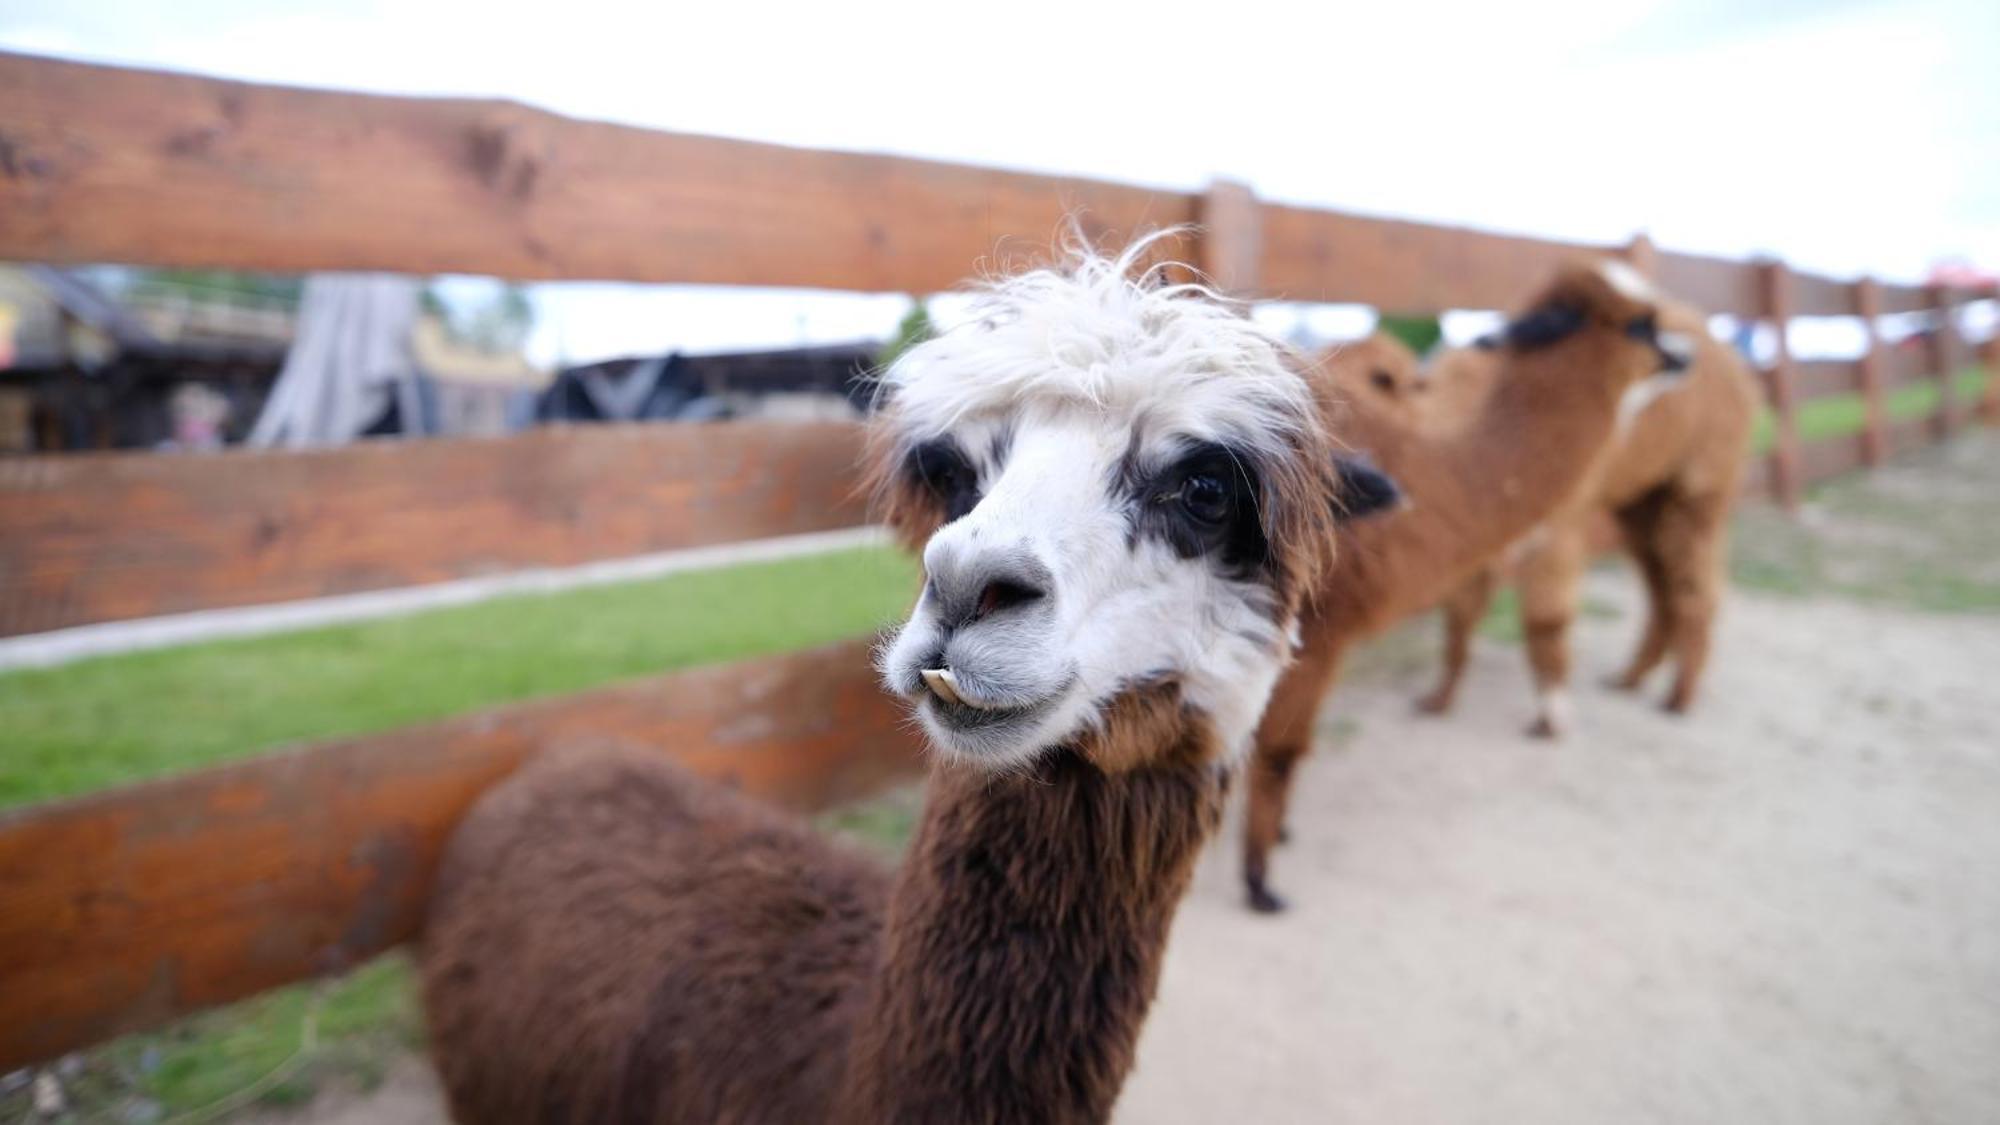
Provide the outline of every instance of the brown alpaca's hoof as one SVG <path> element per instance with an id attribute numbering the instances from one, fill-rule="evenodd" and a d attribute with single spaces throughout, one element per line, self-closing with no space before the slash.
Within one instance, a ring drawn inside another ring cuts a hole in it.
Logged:
<path id="1" fill-rule="evenodd" d="M 1452 708 L 1452 700 L 1448 695 L 1436 691 L 1417 698 L 1414 702 L 1414 710 L 1420 714 L 1434 716 L 1446 715 Z"/>
<path id="2" fill-rule="evenodd" d="M 1670 697 L 1661 704 L 1661 712 L 1673 716 L 1685 716 L 1691 708 L 1692 700 L 1676 697 Z"/>
<path id="3" fill-rule="evenodd" d="M 1248 884 L 1248 902 L 1253 911 L 1263 914 L 1276 914 L 1284 911 L 1287 906 L 1285 901 L 1271 892 L 1261 881 Z"/>
<path id="4" fill-rule="evenodd" d="M 1551 740 L 1557 740 L 1563 737 L 1563 729 L 1546 716 L 1540 716 L 1524 730 L 1525 735 L 1532 738 Z"/>
<path id="5" fill-rule="evenodd" d="M 1605 677 L 1602 681 L 1603 686 L 1609 690 L 1628 693 L 1638 691 L 1643 686 L 1643 677 L 1636 677 L 1628 673 Z"/>
<path id="6" fill-rule="evenodd" d="M 1287 844 L 1291 841 L 1291 836 L 1288 825 L 1280 825 L 1277 831 L 1276 840 L 1277 844 Z"/>

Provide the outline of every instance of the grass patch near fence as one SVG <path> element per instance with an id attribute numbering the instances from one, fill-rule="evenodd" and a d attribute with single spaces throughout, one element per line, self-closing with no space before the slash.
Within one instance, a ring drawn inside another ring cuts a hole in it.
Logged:
<path id="1" fill-rule="evenodd" d="M 1858 394 L 1839 394 L 1813 398 L 1798 404 L 1795 416 L 1801 442 L 1806 444 L 1858 434 L 1865 428 L 1866 414 L 1865 398 Z M 1902 386 L 1890 392 L 1885 399 L 1886 414 L 1893 421 L 1927 416 L 1937 412 L 1941 391 L 1935 382 L 1921 382 Z M 1984 392 L 1989 377 L 1982 370 L 1962 371 L 1953 381 L 1954 393 L 1959 404 L 1968 409 L 1975 408 Z M 1760 453 L 1768 452 L 1775 440 L 1776 428 L 1775 416 L 1767 409 L 1759 412 L 1753 431 L 1753 448 Z"/>
<path id="2" fill-rule="evenodd" d="M 65 666 L 0 674 L 0 806 L 43 800 L 184 770 L 303 740 L 357 735 L 432 720 L 493 705 L 570 692 L 673 669 L 802 648 L 869 633 L 905 612 L 916 586 L 914 563 L 888 548 L 865 548 L 544 595 L 526 595 L 377 621 L 93 659 Z"/>

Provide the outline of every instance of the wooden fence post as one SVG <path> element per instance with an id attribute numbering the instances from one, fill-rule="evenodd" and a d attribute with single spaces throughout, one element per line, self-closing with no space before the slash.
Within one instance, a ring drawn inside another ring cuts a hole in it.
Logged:
<path id="1" fill-rule="evenodd" d="M 1862 319 L 1866 340 L 1866 348 L 1859 361 L 1865 416 L 1860 445 L 1863 463 L 1870 468 L 1882 464 L 1887 456 L 1887 421 L 1884 357 L 1879 324 L 1882 313 L 1880 287 L 1872 277 L 1864 277 L 1853 284 L 1856 313 Z"/>
<path id="2" fill-rule="evenodd" d="M 1931 339 L 1931 356 L 1935 366 L 1940 399 L 1931 427 L 1933 436 L 1940 440 L 1950 436 L 1959 428 L 1960 416 L 1955 394 L 1956 375 L 1961 353 L 1955 317 L 1954 291 L 1947 285 L 1934 285 L 1929 291 L 1936 309 L 1937 323 Z"/>
<path id="3" fill-rule="evenodd" d="M 1796 420 L 1795 373 L 1789 349 L 1788 332 L 1792 303 L 1789 269 L 1781 260 L 1764 260 L 1757 264 L 1764 318 L 1773 330 L 1774 350 L 1772 364 L 1765 374 L 1768 394 L 1775 420 L 1775 440 L 1771 454 L 1770 473 L 1773 496 L 1788 510 L 1797 509 L 1802 493 L 1799 444 Z"/>
<path id="4" fill-rule="evenodd" d="M 1246 299 L 1259 293 L 1263 249 L 1262 208 L 1249 186 L 1229 180 L 1215 180 L 1197 201 L 1198 245 L 1198 265 L 1210 284 L 1225 294 Z"/>
<path id="5" fill-rule="evenodd" d="M 1979 348 L 1979 364 L 1987 377 L 1980 407 L 1980 414 L 1988 425 L 2000 425 L 2000 329 Z"/>

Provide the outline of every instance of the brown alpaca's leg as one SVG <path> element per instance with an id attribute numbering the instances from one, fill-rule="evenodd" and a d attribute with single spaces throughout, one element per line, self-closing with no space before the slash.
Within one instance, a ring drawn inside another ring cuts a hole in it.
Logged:
<path id="1" fill-rule="evenodd" d="M 1522 561 L 1518 584 L 1526 647 L 1537 694 L 1537 718 L 1526 732 L 1535 737 L 1559 738 L 1568 729 L 1570 705 L 1568 693 L 1569 659 L 1567 636 L 1587 555 L 1587 537 L 1582 519 L 1549 524 L 1542 541 Z"/>
<path id="2" fill-rule="evenodd" d="M 1662 517 L 1659 540 L 1670 591 L 1671 645 L 1677 666 L 1676 677 L 1663 706 L 1671 713 L 1683 713 L 1691 706 L 1707 662 L 1713 619 L 1719 603 L 1724 571 L 1728 511 L 1726 501 L 1708 497 L 1678 498 Z"/>
<path id="3" fill-rule="evenodd" d="M 1271 849 L 1284 836 L 1291 785 L 1299 763 L 1310 750 L 1313 724 L 1320 702 L 1336 677 L 1341 654 L 1337 648 L 1327 651 L 1305 651 L 1280 680 L 1260 724 L 1249 772 L 1249 791 L 1246 809 L 1243 872 L 1249 903 L 1257 912 L 1272 913 L 1284 909 L 1284 902 L 1269 889 L 1268 865 Z"/>
<path id="4" fill-rule="evenodd" d="M 1471 637 L 1488 610 L 1499 582 L 1498 568 L 1485 568 L 1469 579 L 1448 597 L 1442 605 L 1442 616 L 1445 632 L 1444 654 L 1439 683 L 1431 692 L 1416 701 L 1417 710 L 1427 714 L 1445 714 L 1452 708 L 1469 656 Z"/>
<path id="5" fill-rule="evenodd" d="M 1639 571 L 1647 596 L 1647 619 L 1641 640 L 1624 672 L 1611 681 L 1612 687 L 1628 691 L 1637 690 L 1666 656 L 1670 646 L 1672 621 L 1671 596 L 1667 565 L 1660 554 L 1657 540 L 1659 520 L 1664 508 L 1664 492 L 1644 499 L 1615 513 L 1624 543 Z"/>

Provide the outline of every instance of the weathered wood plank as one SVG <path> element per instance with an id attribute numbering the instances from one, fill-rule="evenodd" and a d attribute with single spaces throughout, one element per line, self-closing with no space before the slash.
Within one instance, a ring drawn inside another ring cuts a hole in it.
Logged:
<path id="1" fill-rule="evenodd" d="M 1763 296 L 1755 264 L 1670 251 L 1659 251 L 1656 255 L 1658 281 L 1667 291 L 1709 313 L 1726 313 L 1741 317 L 1757 317 L 1764 314 Z"/>
<path id="2" fill-rule="evenodd" d="M 441 846 L 477 794 L 541 749 L 598 745 L 637 746 L 670 754 L 704 775 L 796 808 L 812 810 L 865 795 L 918 769 L 919 754 L 902 714 L 875 683 L 864 642 L 670 675 L 596 691 L 476 713 L 450 721 L 273 754 L 193 774 L 0 815 L 0 1072 L 285 983 L 341 969 L 414 936 Z"/>
<path id="3" fill-rule="evenodd" d="M 1793 365 L 1795 394 L 1800 403 L 1823 397 L 1853 394 L 1859 392 L 1863 385 L 1862 365 L 1856 360 L 1817 360 L 1796 360 Z"/>
<path id="4" fill-rule="evenodd" d="M 1267 204 L 1264 209 L 1261 285 L 1266 296 L 1310 302 L 1358 302 L 1401 313 L 1432 312 L 1457 308 L 1515 310 L 1565 261 L 1583 255 L 1614 253 L 1612 248 L 1583 246 L 1463 229 Z"/>
<path id="5" fill-rule="evenodd" d="M 1888 454 L 1885 352 L 1880 331 L 1882 300 L 1881 288 L 1873 278 L 1865 278 L 1855 283 L 1855 304 L 1866 337 L 1866 349 L 1859 362 L 1859 374 L 1865 410 L 1861 447 L 1864 463 L 1870 467 L 1880 465 Z"/>
<path id="6" fill-rule="evenodd" d="M 1904 341 L 1884 349 L 1882 360 L 1885 388 L 1892 390 L 1915 383 L 1929 381 L 1934 375 L 1934 358 L 1928 347 L 1919 342 Z"/>
<path id="7" fill-rule="evenodd" d="M 507 102 L 332 93 L 0 54 L 0 153 L 0 258 L 70 262 L 104 261 L 296 271 L 342 269 L 480 273 L 523 279 L 581 278 L 923 292 L 949 288 L 1000 252 L 1043 256 L 1071 213 L 1093 234 L 1112 238 L 1190 220 L 1192 194 L 884 156 L 808 150 L 578 121 Z"/>
<path id="8" fill-rule="evenodd" d="M 0 468 L 0 634 L 18 634 L 93 622 L 397 587 L 537 566 L 553 566 L 863 524 L 866 512 L 857 491 L 860 428 L 854 424 L 725 423 L 550 427 L 502 439 L 383 441 L 312 452 L 229 451 L 212 455 L 96 454 L 9 459 Z"/>
<path id="9" fill-rule="evenodd" d="M 1882 285 L 1881 290 L 1882 313 L 1889 314 L 1914 312 L 1934 307 L 1933 294 L 1927 287 L 1912 285 Z"/>
<path id="10" fill-rule="evenodd" d="M 1852 284 L 1813 274 L 1794 272 L 1792 278 L 1794 316 L 1848 316 L 1856 314 L 1855 299 Z"/>

